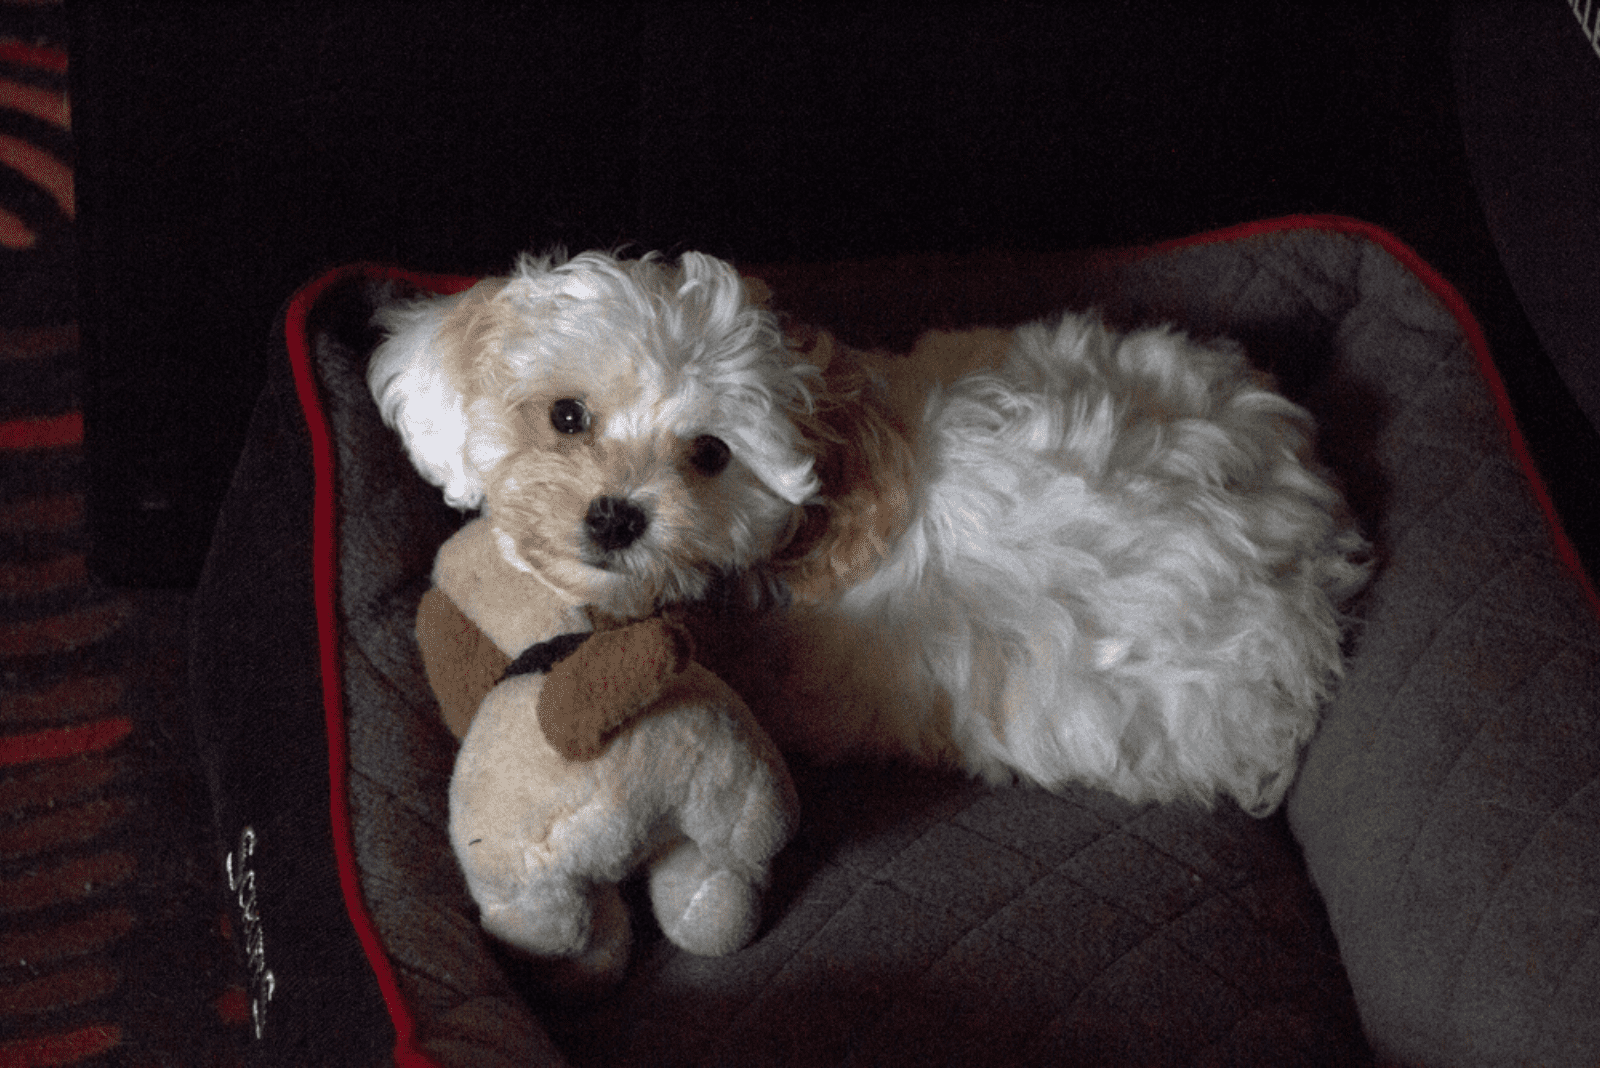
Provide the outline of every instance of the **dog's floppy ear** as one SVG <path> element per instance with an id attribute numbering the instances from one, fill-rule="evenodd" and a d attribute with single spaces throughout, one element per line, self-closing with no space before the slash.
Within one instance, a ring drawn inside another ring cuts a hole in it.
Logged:
<path id="1" fill-rule="evenodd" d="M 904 531 L 912 515 L 915 460 L 913 445 L 867 375 L 854 360 L 834 358 L 837 344 L 831 335 L 823 331 L 797 340 L 809 360 L 822 369 L 823 384 L 812 413 L 796 420 L 814 455 L 821 495 L 806 502 L 790 541 L 773 562 L 796 602 L 819 602 L 863 580 L 879 567 L 894 539 Z"/>
<path id="2" fill-rule="evenodd" d="M 368 370 L 368 385 L 386 423 L 399 433 L 415 466 L 426 479 L 442 488 L 445 501 L 460 509 L 480 507 L 484 494 L 483 474 L 472 465 L 467 448 L 467 390 L 475 378 L 487 347 L 495 343 L 499 320 L 491 301 L 507 283 L 504 278 L 485 279 L 460 295 L 429 297 L 380 309 L 373 321 L 390 336 L 376 348 Z"/>
<path id="3" fill-rule="evenodd" d="M 813 497 L 822 486 L 815 468 L 814 457 L 802 435 L 782 436 L 774 432 L 762 434 L 733 429 L 724 432 L 738 457 L 768 489 L 792 505 L 800 505 Z"/>

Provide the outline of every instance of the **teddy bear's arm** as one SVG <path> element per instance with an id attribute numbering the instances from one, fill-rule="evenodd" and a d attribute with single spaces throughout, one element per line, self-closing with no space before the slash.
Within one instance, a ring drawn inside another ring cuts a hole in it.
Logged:
<path id="1" fill-rule="evenodd" d="M 431 588 L 422 597 L 416 617 L 416 632 L 427 679 L 438 701 L 446 726 L 458 740 L 464 737 L 483 699 L 504 674 L 510 659 L 437 588 Z"/>
<path id="2" fill-rule="evenodd" d="M 569 759 L 586 761 L 599 755 L 613 734 L 646 708 L 670 680 L 684 671 L 692 657 L 692 643 L 685 629 L 659 618 L 653 618 L 615 630 L 594 634 L 569 656 L 554 665 L 539 697 L 538 718 L 547 742 Z"/>

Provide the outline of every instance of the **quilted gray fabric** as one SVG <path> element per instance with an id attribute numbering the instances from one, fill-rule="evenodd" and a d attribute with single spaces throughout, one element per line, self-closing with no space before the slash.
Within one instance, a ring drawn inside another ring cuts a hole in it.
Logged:
<path id="1" fill-rule="evenodd" d="M 1572 1054 L 1595 1036 L 1578 1007 L 1596 1004 L 1595 879 L 1595 620 L 1554 557 L 1456 321 L 1408 269 L 1367 238 L 1325 227 L 1276 231 L 1133 255 L 1021 264 L 1015 286 L 980 271 L 967 287 L 943 267 L 938 286 L 968 294 L 922 318 L 930 288 L 906 265 L 864 269 L 877 286 L 809 284 L 804 274 L 770 276 L 778 299 L 820 325 L 1001 323 L 1052 307 L 1099 305 L 1113 320 L 1171 319 L 1198 333 L 1236 335 L 1329 427 L 1328 456 L 1383 554 L 1383 572 L 1362 606 L 1350 677 L 1310 755 L 1286 819 L 1253 821 L 1234 809 L 1133 808 L 1089 791 L 999 790 L 893 767 L 795 768 L 804 811 L 802 832 L 778 862 L 763 936 L 741 953 L 713 960 L 682 955 L 655 932 L 635 893 L 639 957 L 622 990 L 588 1005 L 544 1000 L 480 933 L 444 836 L 444 796 L 453 750 L 427 694 L 410 629 L 434 550 L 456 522 L 400 457 L 360 382 L 362 293 L 330 298 L 317 350 L 327 413 L 338 445 L 339 603 L 355 829 L 363 892 L 427 1051 L 439 1064 L 1354 1064 L 1369 1056 L 1354 1009 L 1379 1047 L 1428 1063 L 1506 1062 L 1528 1053 Z"/>
<path id="2" fill-rule="evenodd" d="M 1031 790 L 999 790 L 889 768 L 805 771 L 799 777 L 807 822 L 778 873 L 771 927 L 755 945 L 733 958 L 713 962 L 677 954 L 656 940 L 621 995 L 580 1013 L 550 1018 L 550 1027 L 576 1064 L 1130 1065 L 1360 1063 L 1363 1053 L 1313 892 L 1280 825 L 1255 823 L 1234 809 L 1211 817 L 1189 809 L 1132 808 L 1085 790 L 1058 797 Z"/>

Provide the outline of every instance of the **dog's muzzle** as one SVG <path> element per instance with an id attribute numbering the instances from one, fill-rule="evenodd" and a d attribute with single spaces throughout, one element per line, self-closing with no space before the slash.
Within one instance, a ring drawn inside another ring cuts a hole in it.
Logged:
<path id="1" fill-rule="evenodd" d="M 604 552 L 620 551 L 635 543 L 647 530 L 650 520 L 644 509 L 623 498 L 607 496 L 594 499 L 589 506 L 584 523 L 585 533 L 591 543 Z"/>

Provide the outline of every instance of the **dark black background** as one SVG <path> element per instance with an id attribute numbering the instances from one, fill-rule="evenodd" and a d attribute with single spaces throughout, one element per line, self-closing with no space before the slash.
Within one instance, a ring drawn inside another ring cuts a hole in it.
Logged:
<path id="1" fill-rule="evenodd" d="M 91 386 L 86 406 L 96 571 L 118 583 L 191 585 L 260 384 L 271 323 L 292 289 L 323 268 L 363 258 L 468 274 L 503 270 L 518 251 L 553 244 L 704 250 L 744 262 L 1003 249 L 1051 250 L 1138 243 L 1291 212 L 1339 212 L 1386 226 L 1460 287 L 1483 321 L 1534 445 L 1580 546 L 1595 544 L 1595 433 L 1559 383 L 1503 274 L 1481 210 L 1457 119 L 1450 4 L 1123 3 L 957 6 L 527 5 L 478 1 L 446 4 L 87 4 L 71 7 L 82 273 L 79 297 Z"/>

